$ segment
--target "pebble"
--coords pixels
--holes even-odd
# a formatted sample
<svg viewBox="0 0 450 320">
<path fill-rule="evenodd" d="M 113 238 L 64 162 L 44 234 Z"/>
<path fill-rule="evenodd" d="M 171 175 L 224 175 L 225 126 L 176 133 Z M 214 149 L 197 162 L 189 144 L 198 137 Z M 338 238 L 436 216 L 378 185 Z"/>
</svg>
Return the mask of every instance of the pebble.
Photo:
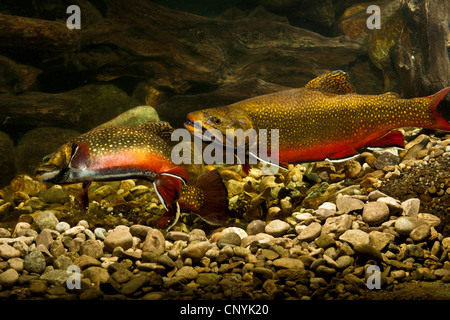
<svg viewBox="0 0 450 320">
<path fill-rule="evenodd" d="M 190 266 L 184 266 L 178 270 L 174 275 L 188 280 L 193 280 L 197 278 L 198 276 L 198 271 L 194 270 L 196 269 Z"/>
<path fill-rule="evenodd" d="M 122 286 L 121 293 L 125 295 L 130 295 L 134 293 L 146 284 L 148 280 L 146 276 L 143 274 L 141 274 L 134 277 Z"/>
<path fill-rule="evenodd" d="M 12 258 L 8 260 L 9 267 L 16 270 L 18 272 L 22 272 L 24 268 L 24 260 L 20 258 Z"/>
<path fill-rule="evenodd" d="M 217 246 L 220 248 L 222 248 L 228 245 L 233 247 L 242 245 L 241 244 L 241 238 L 237 233 L 231 232 L 230 232 L 223 234 L 217 241 Z"/>
<path fill-rule="evenodd" d="M 30 285 L 29 289 L 31 294 L 36 295 L 40 295 L 45 293 L 47 289 L 47 282 L 44 280 L 38 279 L 34 279 L 36 280 L 30 280 Z"/>
<path fill-rule="evenodd" d="M 289 269 L 293 269 L 304 270 L 304 265 L 302 261 L 298 259 L 288 258 L 280 258 L 273 261 L 273 266 L 277 268 Z"/>
<path fill-rule="evenodd" d="M 416 198 L 411 198 L 401 203 L 404 213 L 403 214 L 408 217 L 415 217 L 418 215 L 420 208 L 420 200 Z"/>
<path fill-rule="evenodd" d="M 52 233 L 50 229 L 43 229 L 35 239 L 36 245 L 38 246 L 42 244 L 44 247 L 49 248 L 52 242 L 53 242 L 53 238 Z"/>
<path fill-rule="evenodd" d="M 36 224 L 40 230 L 47 229 L 55 229 L 57 224 L 59 223 L 59 222 L 53 211 L 48 210 L 46 211 L 42 211 L 37 217 L 35 221 Z"/>
<path fill-rule="evenodd" d="M 97 240 L 94 240 L 90 239 L 85 241 L 81 244 L 80 250 L 80 254 L 89 256 L 94 258 L 95 259 L 100 259 L 103 255 L 103 247 L 101 243 Z"/>
<path fill-rule="evenodd" d="M 155 256 L 159 256 L 165 252 L 165 239 L 161 231 L 151 228 L 147 230 L 147 234 L 143 243 L 142 250 L 144 252 L 152 252 Z M 128 248 L 121 247 L 125 250 Z"/>
<path fill-rule="evenodd" d="M 265 227 L 265 232 L 270 235 L 276 237 L 278 237 L 284 235 L 290 229 L 290 225 L 284 221 L 277 219 L 269 222 Z"/>
<path fill-rule="evenodd" d="M 246 231 L 248 235 L 255 235 L 259 233 L 263 233 L 265 231 L 266 223 L 267 222 L 257 219 L 253 220 L 247 225 Z"/>
<path fill-rule="evenodd" d="M 8 244 L 4 243 L 1 243 L 0 246 L 0 257 L 6 260 L 17 257 L 19 257 L 21 256 L 21 252 L 12 246 Z"/>
<path fill-rule="evenodd" d="M 45 258 L 42 252 L 38 251 L 35 251 L 31 252 L 25 257 L 24 262 L 24 269 L 30 273 L 36 273 L 40 274 L 41 273 L 45 270 L 46 264 Z"/>
<path fill-rule="evenodd" d="M 366 204 L 365 205 L 363 209 L 362 216 L 362 217 L 364 221 L 365 222 L 371 226 L 378 225 L 385 221 L 389 218 L 390 212 L 389 208 L 385 203 L 381 202 L 380 203 L 378 198 L 377 202 L 370 202 Z"/>
<path fill-rule="evenodd" d="M 55 230 L 59 232 L 59 233 L 63 233 L 68 230 L 70 229 L 70 224 L 64 221 L 60 221 L 60 223 L 59 221 L 55 227 Z"/>
<path fill-rule="evenodd" d="M 1 273 L 0 274 L 0 286 L 8 287 L 12 287 L 19 279 L 19 273 L 14 269 L 11 268 Z"/>
<path fill-rule="evenodd" d="M 96 238 L 100 240 L 104 240 L 105 239 L 107 235 L 107 232 L 104 228 L 98 227 L 94 229 L 94 234 Z"/>
<path fill-rule="evenodd" d="M 409 235 L 411 239 L 415 242 L 421 242 L 429 238 L 431 234 L 431 229 L 429 225 L 427 224 L 423 224 L 415 228 L 411 231 Z"/>
<path fill-rule="evenodd" d="M 197 262 L 201 260 L 201 259 L 205 254 L 208 248 L 209 243 L 207 241 L 203 241 L 203 242 L 194 243 L 190 243 L 186 248 L 182 249 L 180 254 L 183 259 L 190 258 L 193 262 Z"/>
<path fill-rule="evenodd" d="M 329 217 L 333 216 L 335 215 L 337 211 L 337 207 L 336 204 L 329 202 L 325 202 L 319 206 L 315 213 L 315 215 L 319 220 L 324 221 Z"/>
<path fill-rule="evenodd" d="M 342 270 L 347 268 L 348 267 L 352 264 L 352 259 L 350 256 L 346 255 L 345 255 L 337 258 L 335 262 L 337 268 Z"/>
<path fill-rule="evenodd" d="M 353 247 L 358 246 L 364 245 L 368 245 L 370 242 L 369 234 L 365 232 L 360 230 L 356 230 L 352 229 L 353 230 L 348 230 L 343 233 L 339 238 L 339 240 L 344 241 L 350 243 Z"/>
<path fill-rule="evenodd" d="M 321 224 L 317 222 L 312 222 L 312 223 L 308 225 L 305 229 L 304 228 L 296 238 L 300 241 L 304 241 L 308 242 L 313 240 L 317 238 L 320 235 L 322 228 Z"/>
<path fill-rule="evenodd" d="M 333 233 L 337 235 L 341 235 L 343 233 L 347 230 L 351 228 L 353 221 L 350 216 L 351 215 L 346 214 L 342 214 L 344 215 L 334 217 L 330 217 L 326 219 L 324 224 L 322 227 L 322 232 L 327 233 Z"/>
<path fill-rule="evenodd" d="M 85 227 L 83 226 L 74 226 L 74 227 L 67 229 L 64 233 L 65 235 L 70 237 L 74 237 L 81 232 L 85 230 Z"/>
<path fill-rule="evenodd" d="M 376 249 L 380 251 L 387 247 L 389 243 L 393 242 L 395 238 L 395 236 L 391 234 L 383 232 L 377 231 L 371 231 L 369 234 L 370 245 L 374 247 Z"/>
<path fill-rule="evenodd" d="M 364 206 L 364 202 L 360 200 L 353 198 L 349 196 L 341 196 L 336 199 L 336 202 L 337 210 L 341 212 L 342 213 L 350 213 L 350 212 L 362 210 Z"/>
<path fill-rule="evenodd" d="M 400 234 L 405 236 L 409 236 L 409 235 L 414 228 L 414 225 L 410 218 L 404 217 L 399 217 L 395 222 L 395 230 Z"/>
<path fill-rule="evenodd" d="M 128 227 L 122 226 L 117 226 L 114 230 L 105 237 L 104 242 L 105 250 L 111 252 L 117 247 L 121 247 L 122 249 L 126 250 L 132 247 L 133 243 L 133 238 L 130 232 Z"/>
<path fill-rule="evenodd" d="M 221 231 L 224 233 L 231 232 L 238 234 L 241 238 L 242 239 L 248 236 L 247 232 L 241 228 L 237 227 L 229 227 Z"/>
<path fill-rule="evenodd" d="M 390 152 L 383 152 L 382 154 L 378 156 L 374 163 L 374 167 L 379 170 L 381 170 L 388 166 L 394 166 L 400 163 L 400 157 L 399 157 L 395 155 Z"/>
</svg>

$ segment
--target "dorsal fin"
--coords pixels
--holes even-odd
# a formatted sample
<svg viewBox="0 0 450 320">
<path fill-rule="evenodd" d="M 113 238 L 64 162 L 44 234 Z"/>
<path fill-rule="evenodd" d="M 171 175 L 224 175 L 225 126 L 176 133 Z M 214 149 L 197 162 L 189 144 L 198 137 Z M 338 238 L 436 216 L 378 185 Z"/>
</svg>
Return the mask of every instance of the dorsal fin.
<svg viewBox="0 0 450 320">
<path fill-rule="evenodd" d="M 162 138 L 167 141 L 171 141 L 171 136 L 174 129 L 168 122 L 164 121 L 158 121 L 156 122 L 148 122 L 141 125 L 141 127 L 153 133 L 154 133 Z"/>
<path fill-rule="evenodd" d="M 349 75 L 345 72 L 341 70 L 330 72 L 319 76 L 319 77 L 315 78 L 306 84 L 305 88 L 317 90 L 324 92 L 336 94 L 344 94 L 356 92 L 354 88 L 348 81 Z"/>
<path fill-rule="evenodd" d="M 385 92 L 387 93 L 383 93 L 382 96 L 390 97 L 393 98 L 397 99 L 400 98 L 399 94 L 394 92 Z"/>
<path fill-rule="evenodd" d="M 88 141 L 83 141 L 85 142 L 79 143 L 73 142 L 72 147 L 72 151 L 71 158 L 69 164 L 69 168 L 79 168 L 85 165 L 86 161 L 89 156 L 89 148 Z"/>
</svg>

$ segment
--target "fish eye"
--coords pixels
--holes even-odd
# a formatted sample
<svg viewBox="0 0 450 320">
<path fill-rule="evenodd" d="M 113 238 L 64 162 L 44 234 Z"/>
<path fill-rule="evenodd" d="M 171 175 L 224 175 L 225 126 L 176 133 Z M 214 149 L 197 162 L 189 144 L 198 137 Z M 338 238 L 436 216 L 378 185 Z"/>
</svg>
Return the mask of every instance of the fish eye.
<svg viewBox="0 0 450 320">
<path fill-rule="evenodd" d="M 50 161 L 51 158 L 50 155 L 47 155 L 42 158 L 42 162 L 46 162 Z"/>
<path fill-rule="evenodd" d="M 214 117 L 210 117 L 210 119 L 214 124 L 218 125 L 222 124 L 222 120 L 220 118 Z"/>
</svg>

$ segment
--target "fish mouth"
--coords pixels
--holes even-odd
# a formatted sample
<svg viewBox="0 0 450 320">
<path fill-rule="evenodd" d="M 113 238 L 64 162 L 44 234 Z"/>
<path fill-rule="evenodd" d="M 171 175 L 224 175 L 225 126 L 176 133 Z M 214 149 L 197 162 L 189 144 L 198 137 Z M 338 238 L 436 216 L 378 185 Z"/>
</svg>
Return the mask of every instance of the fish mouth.
<svg viewBox="0 0 450 320">
<path fill-rule="evenodd" d="M 184 124 L 185 128 L 192 134 L 196 137 L 200 138 L 203 142 L 211 142 L 211 141 L 222 144 L 225 142 L 224 136 L 221 134 L 220 130 L 208 125 L 204 122 L 200 120 L 196 120 L 194 116 L 190 114 L 187 115 L 187 120 Z"/>
<path fill-rule="evenodd" d="M 57 183 L 62 183 L 64 182 L 67 171 L 59 168 L 57 168 L 54 166 L 45 166 L 37 168 L 34 172 L 35 178 L 40 181 L 42 182 Z"/>
</svg>

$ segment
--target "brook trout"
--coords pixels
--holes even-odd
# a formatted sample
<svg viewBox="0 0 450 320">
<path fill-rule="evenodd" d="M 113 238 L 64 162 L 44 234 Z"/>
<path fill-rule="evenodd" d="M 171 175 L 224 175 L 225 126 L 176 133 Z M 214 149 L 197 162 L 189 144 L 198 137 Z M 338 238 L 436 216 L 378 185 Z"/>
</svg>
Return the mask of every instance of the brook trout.
<svg viewBox="0 0 450 320">
<path fill-rule="evenodd" d="M 241 129 L 245 131 L 251 129 L 265 129 L 269 130 L 278 129 L 279 136 L 276 154 L 270 154 L 270 157 L 276 157 L 281 167 L 286 168 L 288 163 L 311 162 L 327 160 L 344 160 L 358 155 L 359 151 L 366 147 L 404 147 L 404 135 L 396 129 L 409 126 L 435 129 L 450 130 L 450 124 L 437 109 L 437 105 L 450 91 L 448 87 L 431 96 L 411 99 L 402 99 L 395 93 L 387 93 L 379 95 L 356 95 L 354 88 L 348 81 L 348 74 L 342 71 L 335 71 L 320 76 L 312 80 L 303 88 L 288 90 L 251 98 L 226 106 L 200 110 L 188 114 L 185 126 L 192 134 L 201 134 L 203 138 L 211 135 L 225 143 L 227 129 Z M 267 132 L 268 145 L 266 150 L 271 150 L 270 136 Z M 267 162 L 251 152 L 248 156 Z M 248 173 L 250 166 L 246 162 L 242 169 Z M 201 131 L 194 126 L 194 122 L 201 122 Z"/>
<path fill-rule="evenodd" d="M 196 184 L 192 186 L 185 186 L 188 179 L 188 170 L 183 166 L 176 166 L 171 160 L 171 148 L 168 142 L 174 129 L 166 122 L 147 123 L 137 127 L 111 127 L 95 129 L 80 136 L 62 146 L 53 153 L 45 157 L 35 172 L 39 180 L 56 184 L 67 184 L 83 182 L 82 202 L 85 208 L 88 202 L 87 195 L 87 189 L 92 181 L 111 181 L 127 179 L 143 179 L 153 182 L 154 188 L 162 204 L 170 212 L 160 219 L 160 225 L 165 228 L 169 224 L 174 223 L 173 218 L 177 219 L 179 212 L 176 203 L 190 210 L 194 210 L 206 220 L 210 214 L 214 223 L 219 218 L 226 219 L 225 214 L 227 207 L 227 192 L 218 173 L 205 173 L 206 177 L 202 178 L 207 184 Z M 185 192 L 184 196 L 180 198 L 184 188 Z"/>
</svg>

